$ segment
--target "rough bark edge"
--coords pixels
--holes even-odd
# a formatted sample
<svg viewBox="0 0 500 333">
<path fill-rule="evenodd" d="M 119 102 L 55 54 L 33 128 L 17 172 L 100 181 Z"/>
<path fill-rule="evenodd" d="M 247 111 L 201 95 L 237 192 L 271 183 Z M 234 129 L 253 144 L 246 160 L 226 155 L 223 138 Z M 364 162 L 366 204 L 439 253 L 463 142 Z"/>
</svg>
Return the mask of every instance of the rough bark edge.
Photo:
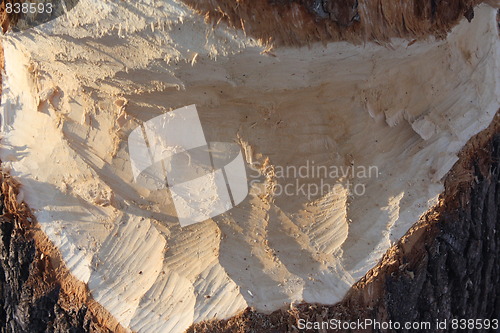
<svg viewBox="0 0 500 333">
<path fill-rule="evenodd" d="M 474 16 L 474 7 L 481 3 L 486 2 L 493 6 L 499 6 L 494 0 L 456 0 L 450 1 L 428 0 L 407 0 L 401 1 L 383 0 L 239 0 L 182 0 L 204 16 L 207 22 L 215 26 L 223 22 L 234 28 L 243 30 L 248 36 L 252 36 L 270 47 L 277 46 L 298 46 L 309 45 L 315 42 L 348 41 L 354 43 L 362 43 L 368 41 L 384 43 L 395 37 L 420 40 L 432 35 L 438 38 L 444 38 L 451 29 L 464 17 L 471 21 Z M 338 14 L 334 15 L 326 9 L 318 11 L 318 7 L 323 2 L 323 8 L 337 7 Z M 357 7 L 355 13 L 351 9 L 354 2 Z"/>
<path fill-rule="evenodd" d="M 6 173 L 0 170 L 0 180 L 4 214 L 0 218 L 0 226 L 3 239 L 2 246 L 5 251 L 2 262 L 4 269 L 0 269 L 2 273 L 11 270 L 19 270 L 19 274 L 12 276 L 6 274 L 0 278 L 2 291 L 11 290 L 18 294 L 17 304 L 3 304 L 12 310 L 5 313 L 6 317 L 4 323 L 17 324 L 20 328 L 31 327 L 29 331 L 52 332 L 60 325 L 73 321 L 79 316 L 83 318 L 70 331 L 81 332 L 127 332 L 108 311 L 93 299 L 86 285 L 77 279 L 69 272 L 62 259 L 59 251 L 52 243 L 41 229 L 27 205 L 21 201 L 19 193 L 20 185 Z M 12 280 L 17 275 L 26 277 L 23 279 Z M 18 267 L 11 267 L 13 263 L 23 263 Z M 15 332 L 22 332 L 27 330 L 11 330 Z M 7 301 L 4 294 L 3 302 Z"/>
<path fill-rule="evenodd" d="M 19 0 L 3 0 L 0 4 L 0 23 L 2 30 L 3 33 L 6 33 L 9 29 L 9 27 L 17 22 L 19 16 L 15 14 L 6 12 L 6 4 L 9 3 L 20 3 L 23 1 Z"/>
<path fill-rule="evenodd" d="M 187 332 L 221 333 L 228 332 L 298 332 L 298 319 L 312 321 L 327 321 L 333 318 L 354 321 L 368 318 L 379 321 L 433 321 L 437 319 L 464 318 L 500 318 L 500 233 L 494 233 L 500 226 L 500 110 L 488 128 L 471 139 L 460 153 L 460 159 L 445 178 L 445 192 L 440 196 L 438 204 L 424 215 L 418 223 L 413 226 L 401 240 L 387 251 L 380 263 L 355 284 L 341 302 L 331 306 L 316 304 L 292 304 L 289 309 L 278 310 L 269 315 L 259 313 L 250 308 L 227 320 L 214 320 L 193 325 Z M 306 332 L 334 332 L 334 330 L 310 330 Z M 434 328 L 427 332 L 438 332 Z M 365 333 L 372 330 L 358 330 Z M 483 333 L 489 330 L 476 330 Z"/>
</svg>

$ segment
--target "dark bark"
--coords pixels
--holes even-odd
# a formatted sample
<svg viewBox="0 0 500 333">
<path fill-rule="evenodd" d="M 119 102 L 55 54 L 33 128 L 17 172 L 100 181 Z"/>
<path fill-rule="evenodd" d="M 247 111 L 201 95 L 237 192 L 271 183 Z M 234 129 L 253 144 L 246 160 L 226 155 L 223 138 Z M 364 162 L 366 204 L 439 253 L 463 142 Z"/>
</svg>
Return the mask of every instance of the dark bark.
<svg viewBox="0 0 500 333">
<path fill-rule="evenodd" d="M 83 304 L 68 304 L 60 284 L 54 277 L 54 272 L 47 257 L 42 257 L 41 253 L 36 249 L 34 240 L 30 238 L 28 234 L 14 216 L 7 214 L 0 217 L 0 332 L 90 332 L 101 331 L 95 323 L 95 319 Z"/>
<path fill-rule="evenodd" d="M 316 42 L 343 41 L 362 43 L 371 40 L 381 43 L 390 41 L 391 38 L 424 39 L 431 35 L 441 38 L 446 38 L 448 32 L 464 17 L 470 22 L 474 16 L 474 7 L 485 0 L 413 0 L 397 1 L 375 0 L 214 0 L 182 0 L 199 12 L 215 25 L 222 21 L 235 28 L 244 30 L 246 34 L 274 46 L 292 46 L 309 45 Z"/>
<path fill-rule="evenodd" d="M 410 264 L 405 270 L 414 270 L 413 275 L 401 273 L 395 276 L 388 276 L 386 283 L 385 304 L 390 320 L 402 322 L 447 320 L 448 324 L 453 319 L 500 319 L 500 231 L 500 185 L 499 181 L 500 135 L 496 135 L 490 146 L 491 155 L 474 160 L 472 165 L 474 174 L 473 187 L 462 188 L 457 202 L 447 205 L 453 211 L 443 211 L 442 220 L 437 224 L 438 234 L 425 248 L 427 253 L 417 262 Z M 490 330 L 467 330 L 469 331 L 486 332 Z"/>
</svg>

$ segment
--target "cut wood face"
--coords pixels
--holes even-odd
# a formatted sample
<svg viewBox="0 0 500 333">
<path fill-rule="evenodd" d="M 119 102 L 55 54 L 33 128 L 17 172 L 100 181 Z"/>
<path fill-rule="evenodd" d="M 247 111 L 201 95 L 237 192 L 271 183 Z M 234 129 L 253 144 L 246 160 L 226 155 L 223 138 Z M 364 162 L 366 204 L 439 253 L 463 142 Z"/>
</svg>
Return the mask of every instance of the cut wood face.
<svg viewBox="0 0 500 333">
<path fill-rule="evenodd" d="M 445 40 L 410 41 L 395 39 L 385 46 L 369 43 L 357 46 L 343 42 L 300 48 L 269 49 L 241 31 L 221 25 L 214 28 L 185 4 L 174 1 L 152 2 L 96 1 L 82 0 L 70 14 L 33 30 L 7 35 L 3 41 L 6 61 L 2 100 L 2 135 L 0 159 L 23 186 L 19 199 L 30 205 L 43 230 L 59 249 L 68 268 L 79 279 L 87 283 L 93 297 L 126 327 L 138 332 L 181 332 L 194 322 L 231 316 L 250 305 L 265 313 L 299 301 L 333 304 L 341 299 L 351 286 L 381 259 L 382 255 L 435 203 L 443 188 L 442 179 L 457 159 L 457 154 L 470 137 L 487 127 L 499 107 L 498 62 L 499 45 L 495 10 L 486 5 L 476 8 L 474 20 L 461 22 Z M 132 132 L 155 117 L 195 104 L 206 141 L 235 143 L 243 154 L 249 194 L 240 204 L 208 220 L 181 228 L 170 188 L 150 188 L 134 180 L 128 137 Z M 207 188 L 191 188 L 195 197 Z"/>
</svg>

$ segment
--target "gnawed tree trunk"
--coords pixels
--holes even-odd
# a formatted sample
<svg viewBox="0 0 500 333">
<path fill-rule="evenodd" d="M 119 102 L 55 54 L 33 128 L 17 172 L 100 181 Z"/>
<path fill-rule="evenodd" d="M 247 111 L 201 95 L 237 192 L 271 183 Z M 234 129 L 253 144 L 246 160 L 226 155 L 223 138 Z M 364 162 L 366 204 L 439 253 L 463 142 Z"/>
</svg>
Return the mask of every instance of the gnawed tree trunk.
<svg viewBox="0 0 500 333">
<path fill-rule="evenodd" d="M 492 254 L 496 238 L 486 235 L 497 221 L 498 194 L 488 181 L 498 179 L 496 125 L 478 139 L 486 154 L 475 157 L 467 147 L 460 163 L 443 182 L 467 140 L 491 124 L 499 106 L 498 37 L 494 8 L 471 1 L 393 4 L 363 1 L 302 1 L 216 2 L 166 1 L 159 3 L 109 1 L 82 1 L 68 14 L 32 30 L 6 35 L 3 43 L 6 54 L 2 114 L 3 137 L 0 154 L 6 172 L 3 189 L 6 201 L 4 275 L 21 277 L 4 279 L 6 329 L 51 331 L 68 329 L 155 332 L 181 332 L 195 322 L 228 318 L 249 307 L 266 313 L 301 302 L 332 304 L 345 299 L 334 307 L 302 305 L 266 316 L 251 310 L 226 322 L 203 324 L 192 330 L 294 331 L 299 317 L 408 320 L 499 315 L 496 303 L 481 302 L 474 292 L 496 294 L 498 262 Z M 134 181 L 135 171 L 129 137 L 138 127 L 151 143 L 148 121 L 189 104 L 196 104 L 207 141 L 237 142 L 245 156 L 250 192 L 246 200 L 228 212 L 181 229 L 172 190 L 146 187 Z M 337 176 L 282 176 L 288 166 L 298 171 L 303 168 L 336 167 Z M 291 178 L 298 181 L 297 189 L 329 185 L 326 193 L 277 193 Z M 374 176 L 344 173 L 354 167 L 377 168 Z M 400 246 L 389 250 L 425 212 L 427 220 L 410 231 Z M 467 163 L 477 161 L 478 168 L 468 171 Z M 476 201 L 475 193 L 494 191 Z M 196 196 L 211 187 L 191 189 Z M 465 202 L 463 213 L 453 205 Z M 363 193 L 356 192 L 352 185 L 362 185 Z M 356 46 L 338 40 L 365 44 Z M 442 39 L 423 38 L 432 34 Z"/>
<path fill-rule="evenodd" d="M 196 325 L 187 332 L 295 332 L 299 319 L 315 321 L 372 319 L 381 321 L 416 322 L 432 322 L 462 318 L 500 318 L 499 262 L 500 250 L 497 230 L 500 222 L 498 209 L 500 196 L 498 192 L 500 151 L 499 120 L 498 116 L 495 124 L 470 141 L 461 155 L 461 159 L 447 177 L 447 186 L 438 206 L 433 209 L 393 248 L 387 253 L 382 262 L 355 286 L 341 303 L 331 306 L 300 304 L 287 311 L 279 311 L 269 315 L 260 314 L 250 309 L 228 321 L 210 322 Z M 0 322 L 3 332 L 116 332 L 118 328 L 107 329 L 105 324 L 99 323 L 83 302 L 77 301 L 62 290 L 46 251 L 36 250 L 30 225 L 22 225 L 23 216 L 4 211 L 1 220 L 2 239 L 1 284 L 2 297 Z M 3 180 L 3 194 L 8 196 L 10 183 Z"/>
</svg>

